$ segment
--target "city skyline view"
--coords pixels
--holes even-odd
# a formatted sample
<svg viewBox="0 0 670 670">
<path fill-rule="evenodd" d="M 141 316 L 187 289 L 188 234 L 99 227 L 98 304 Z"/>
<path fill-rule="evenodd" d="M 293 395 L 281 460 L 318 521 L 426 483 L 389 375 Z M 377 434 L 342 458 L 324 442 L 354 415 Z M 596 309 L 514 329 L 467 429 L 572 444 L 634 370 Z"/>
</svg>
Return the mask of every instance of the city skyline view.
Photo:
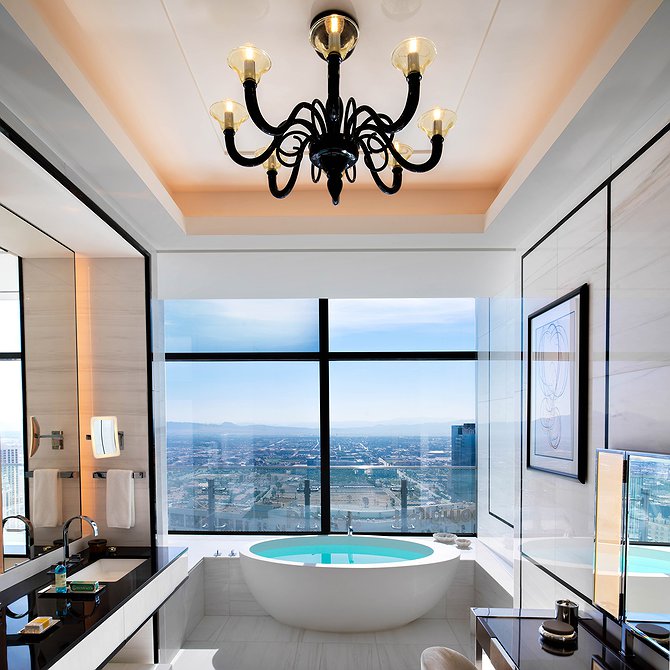
<svg viewBox="0 0 670 670">
<path fill-rule="evenodd" d="M 169 301 L 165 303 L 167 362 L 166 366 L 169 526 L 172 530 L 255 532 L 344 531 L 349 517 L 360 532 L 475 532 L 475 360 L 459 360 L 449 352 L 475 352 L 475 300 L 443 300 L 328 300 L 327 351 L 317 351 L 324 342 L 317 300 L 263 300 Z M 321 402 L 328 402 L 330 435 L 321 435 Z M 328 356 L 328 385 L 321 387 L 319 354 Z M 391 358 L 366 359 L 362 352 L 394 352 Z M 321 502 L 327 498 L 331 519 L 321 519 Z M 267 354 L 293 352 L 293 360 L 277 360 Z M 331 487 L 322 491 L 322 477 L 327 467 Z M 326 440 L 330 450 L 324 463 L 321 440 Z M 444 359 L 435 359 L 434 352 L 444 352 Z"/>
</svg>

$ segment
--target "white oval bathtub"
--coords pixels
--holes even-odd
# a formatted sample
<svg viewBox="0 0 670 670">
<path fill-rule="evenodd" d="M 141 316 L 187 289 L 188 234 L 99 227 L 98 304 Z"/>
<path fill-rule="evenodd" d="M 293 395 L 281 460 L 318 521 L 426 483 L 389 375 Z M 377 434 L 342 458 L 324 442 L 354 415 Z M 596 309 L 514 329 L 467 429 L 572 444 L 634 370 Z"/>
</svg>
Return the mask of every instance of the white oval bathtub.
<svg viewBox="0 0 670 670">
<path fill-rule="evenodd" d="M 457 549 L 439 544 L 423 544 L 404 539 L 364 536 L 329 535 L 282 538 L 255 543 L 240 553 L 242 573 L 252 594 L 263 608 L 278 621 L 297 627 L 332 632 L 358 632 L 382 630 L 402 626 L 420 617 L 436 606 L 446 593 L 454 575 L 460 555 Z M 327 552 L 338 552 L 331 557 Z"/>
</svg>

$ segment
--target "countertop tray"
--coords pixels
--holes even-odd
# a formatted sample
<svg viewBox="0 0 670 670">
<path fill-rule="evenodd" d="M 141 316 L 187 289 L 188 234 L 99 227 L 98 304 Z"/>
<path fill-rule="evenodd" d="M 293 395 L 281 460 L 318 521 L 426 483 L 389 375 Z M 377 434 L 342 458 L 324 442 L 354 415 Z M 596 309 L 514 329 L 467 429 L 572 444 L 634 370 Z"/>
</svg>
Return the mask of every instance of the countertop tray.
<svg viewBox="0 0 670 670">
<path fill-rule="evenodd" d="M 68 598 L 72 600 L 77 599 L 87 599 L 97 595 L 106 588 L 106 584 L 100 584 L 97 590 L 93 591 L 72 591 L 69 585 L 68 585 L 66 593 L 57 593 L 55 585 L 51 585 L 39 591 L 38 590 L 38 595 L 42 597 Z"/>
<path fill-rule="evenodd" d="M 60 619 L 54 619 L 48 626 L 41 631 L 34 633 L 25 631 L 25 628 L 20 630 L 19 633 L 21 636 L 32 637 L 36 638 L 45 635 L 49 631 L 59 624 L 60 624 Z"/>
</svg>

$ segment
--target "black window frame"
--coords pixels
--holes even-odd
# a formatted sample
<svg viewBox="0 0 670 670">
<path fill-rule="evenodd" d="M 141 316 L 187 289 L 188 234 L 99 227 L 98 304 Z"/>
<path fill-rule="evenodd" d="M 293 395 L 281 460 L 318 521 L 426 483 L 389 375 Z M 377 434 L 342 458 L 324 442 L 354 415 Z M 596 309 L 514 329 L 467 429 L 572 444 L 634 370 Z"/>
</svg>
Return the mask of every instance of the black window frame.
<svg viewBox="0 0 670 670">
<path fill-rule="evenodd" d="M 461 351 L 401 351 L 331 352 L 329 345 L 329 325 L 328 298 L 319 298 L 318 303 L 318 351 L 306 352 L 211 352 L 202 353 L 164 352 L 164 362 L 227 362 L 250 361 L 260 362 L 287 361 L 317 362 L 319 367 L 319 427 L 321 490 L 321 530 L 276 531 L 265 533 L 257 531 L 223 530 L 174 530 L 169 528 L 169 513 L 168 518 L 168 534 L 181 535 L 306 535 L 347 534 L 343 532 L 338 533 L 331 530 L 330 479 L 330 385 L 329 375 L 331 362 L 346 361 L 478 361 L 477 349 Z M 393 536 L 432 536 L 431 532 L 417 533 L 383 531 L 365 533 L 370 535 Z M 478 512 L 475 516 L 475 533 L 459 533 L 460 536 L 476 536 Z M 477 467 L 475 463 L 475 495 L 477 490 Z"/>
</svg>

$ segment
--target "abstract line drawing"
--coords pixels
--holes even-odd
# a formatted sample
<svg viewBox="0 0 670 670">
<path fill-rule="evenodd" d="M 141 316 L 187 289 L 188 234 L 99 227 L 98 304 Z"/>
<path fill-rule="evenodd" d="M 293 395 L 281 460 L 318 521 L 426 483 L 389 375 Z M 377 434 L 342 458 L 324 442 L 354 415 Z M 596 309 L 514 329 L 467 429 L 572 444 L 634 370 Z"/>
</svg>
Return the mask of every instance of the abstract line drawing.
<svg viewBox="0 0 670 670">
<path fill-rule="evenodd" d="M 585 437 L 587 353 L 588 286 L 585 285 L 528 316 L 528 345 L 527 466 L 584 480 L 583 458 Z"/>
<path fill-rule="evenodd" d="M 538 329 L 538 350 L 536 359 L 539 396 L 539 420 L 545 435 L 548 444 L 552 449 L 557 450 L 561 443 L 562 428 L 561 423 L 561 400 L 565 396 L 570 375 L 569 335 L 562 322 L 564 318 L 552 322 Z"/>
</svg>

